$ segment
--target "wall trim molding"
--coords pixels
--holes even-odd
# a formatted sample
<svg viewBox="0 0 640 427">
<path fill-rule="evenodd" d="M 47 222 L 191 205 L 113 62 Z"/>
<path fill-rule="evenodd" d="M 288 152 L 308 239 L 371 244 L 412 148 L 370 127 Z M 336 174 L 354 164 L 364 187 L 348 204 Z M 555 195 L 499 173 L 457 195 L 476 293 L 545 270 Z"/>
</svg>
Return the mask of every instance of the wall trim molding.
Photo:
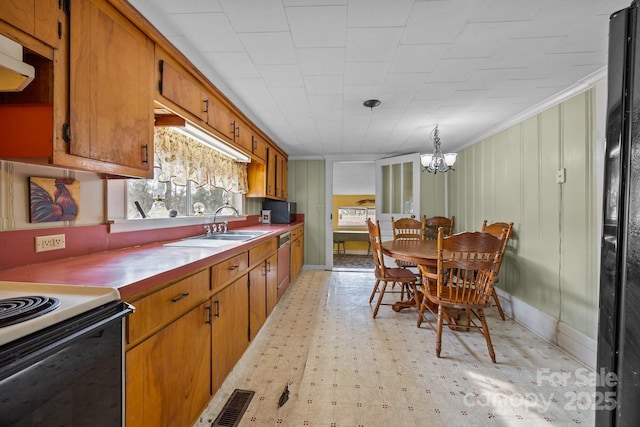
<svg viewBox="0 0 640 427">
<path fill-rule="evenodd" d="M 477 136 L 467 143 L 457 149 L 458 153 L 469 147 L 519 123 L 548 109 L 563 102 L 576 95 L 589 89 L 594 86 L 601 80 L 607 78 L 607 67 L 603 67 L 578 81 L 573 85 L 565 89 L 516 115 L 498 124 L 494 127 Z"/>
<path fill-rule="evenodd" d="M 519 299 L 498 288 L 496 288 L 502 306 L 506 314 L 515 321 L 542 338 L 557 346 L 590 368 L 595 370 L 597 359 L 597 341 L 565 323 L 560 321 Z"/>
</svg>

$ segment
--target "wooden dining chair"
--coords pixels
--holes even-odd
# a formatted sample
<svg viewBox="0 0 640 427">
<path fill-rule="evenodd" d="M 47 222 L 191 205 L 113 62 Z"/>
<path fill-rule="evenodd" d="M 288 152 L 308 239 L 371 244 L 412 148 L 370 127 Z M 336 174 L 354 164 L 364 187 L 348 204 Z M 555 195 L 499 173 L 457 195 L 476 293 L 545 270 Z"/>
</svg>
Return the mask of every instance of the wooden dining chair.
<svg viewBox="0 0 640 427">
<path fill-rule="evenodd" d="M 506 231 L 501 252 L 501 258 L 500 267 L 504 259 L 504 257 L 506 246 L 511 236 L 513 228 L 513 222 L 508 223 L 504 222 L 495 222 L 491 224 L 487 224 L 486 218 L 483 222 L 481 231 L 484 232 L 489 233 L 499 238 Z M 495 287 L 494 285 L 492 296 L 500 316 L 502 320 L 506 320 L 506 318 L 496 291 Z M 499 269 L 496 273 L 496 283 L 498 280 Z"/>
<path fill-rule="evenodd" d="M 434 217 L 425 218 L 426 225 L 425 226 L 425 239 L 436 240 L 438 235 L 438 230 L 441 226 L 443 228 L 445 236 L 449 236 L 453 234 L 454 225 L 455 221 L 455 215 L 450 218 L 442 216 L 432 216 Z"/>
<path fill-rule="evenodd" d="M 483 334 L 492 362 L 496 362 L 495 355 L 483 309 L 490 306 L 496 272 L 499 267 L 502 239 L 488 233 L 476 232 L 465 232 L 446 237 L 442 227 L 438 231 L 437 245 L 438 249 L 437 268 L 435 273 L 422 264 L 418 266 L 423 276 L 420 291 L 423 297 L 419 309 L 418 328 L 425 320 L 436 333 L 436 356 L 440 358 L 443 325 L 447 325 L 452 329 L 477 330 Z M 437 322 L 435 327 L 425 313 L 428 309 L 435 317 Z M 466 322 L 459 322 L 459 313 L 466 313 Z"/>
<path fill-rule="evenodd" d="M 403 218 L 399 218 L 397 221 L 392 215 L 391 222 L 394 240 L 425 240 L 426 219 L 424 216 L 421 221 L 411 217 Z M 395 260 L 396 265 L 401 268 L 417 268 L 417 263 L 400 260 Z"/>
<path fill-rule="evenodd" d="M 380 305 L 393 305 L 382 302 L 388 283 L 392 283 L 392 287 L 396 284 L 400 284 L 400 291 L 390 291 L 401 294 L 401 299 L 410 292 L 415 285 L 417 278 L 413 272 L 403 268 L 389 268 L 385 266 L 384 255 L 382 249 L 382 240 L 379 222 L 377 219 L 375 224 L 368 218 L 367 223 L 371 245 L 375 269 L 375 276 L 376 280 L 374 288 L 370 296 L 369 304 L 373 301 L 375 294 L 379 294 L 373 314 L 373 318 L 376 318 Z"/>
</svg>

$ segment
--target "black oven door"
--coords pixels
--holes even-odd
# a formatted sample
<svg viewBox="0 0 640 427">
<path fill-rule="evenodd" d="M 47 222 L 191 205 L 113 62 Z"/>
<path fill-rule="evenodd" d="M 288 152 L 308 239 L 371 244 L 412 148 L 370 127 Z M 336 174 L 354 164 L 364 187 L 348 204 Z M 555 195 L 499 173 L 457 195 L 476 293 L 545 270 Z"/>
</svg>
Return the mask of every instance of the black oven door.
<svg viewBox="0 0 640 427">
<path fill-rule="evenodd" d="M 134 310 L 132 306 L 122 302 L 113 302 L 0 347 L 0 426 L 98 426 L 111 427 L 123 425 L 124 365 L 123 318 Z"/>
</svg>

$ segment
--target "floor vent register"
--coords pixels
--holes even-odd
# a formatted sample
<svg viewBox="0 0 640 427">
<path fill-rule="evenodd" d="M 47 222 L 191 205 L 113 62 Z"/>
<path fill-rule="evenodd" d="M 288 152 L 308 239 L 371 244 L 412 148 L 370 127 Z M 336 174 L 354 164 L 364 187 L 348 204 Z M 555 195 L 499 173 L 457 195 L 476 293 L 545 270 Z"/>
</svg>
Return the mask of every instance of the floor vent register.
<svg viewBox="0 0 640 427">
<path fill-rule="evenodd" d="M 211 427 L 237 427 L 251 400 L 255 393 L 254 391 L 241 390 L 235 389 L 225 404 L 221 412 L 212 424 Z"/>
</svg>

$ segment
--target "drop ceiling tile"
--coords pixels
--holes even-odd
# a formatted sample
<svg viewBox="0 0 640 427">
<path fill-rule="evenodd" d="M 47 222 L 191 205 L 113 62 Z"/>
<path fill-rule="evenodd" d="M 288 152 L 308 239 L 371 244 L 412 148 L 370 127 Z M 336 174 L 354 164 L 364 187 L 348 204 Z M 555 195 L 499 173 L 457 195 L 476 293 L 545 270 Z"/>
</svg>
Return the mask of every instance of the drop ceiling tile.
<svg viewBox="0 0 640 427">
<path fill-rule="evenodd" d="M 289 32 L 271 32 L 269 33 L 242 33 L 239 37 L 255 65 L 268 64 L 296 64 L 297 60 L 296 54 Z"/>
<path fill-rule="evenodd" d="M 396 53 L 389 71 L 391 73 L 430 73 L 434 71 L 446 51 L 450 45 L 440 44 L 431 45 L 429 44 L 423 44 L 421 45 L 402 45 L 398 46 Z"/>
<path fill-rule="evenodd" d="M 382 91 L 382 93 L 410 93 L 414 94 L 418 92 L 423 83 L 428 78 L 428 73 L 388 73 L 386 76 Z"/>
<path fill-rule="evenodd" d="M 214 54 L 210 53 L 203 53 L 203 57 L 208 60 L 211 64 L 218 72 L 222 78 L 259 78 L 260 76 L 251 59 L 246 52 L 218 52 Z"/>
<path fill-rule="evenodd" d="M 241 51 L 246 50 L 231 26 L 226 16 L 221 13 L 202 13 L 200 14 L 180 14 L 173 17 L 174 22 L 178 24 L 183 30 L 184 35 L 199 51 L 210 52 L 226 52 Z"/>
<path fill-rule="evenodd" d="M 478 2 L 475 0 L 451 0 L 449 1 L 433 1 L 415 2 L 404 32 L 401 40 L 402 44 L 442 44 L 452 43 L 465 26 Z"/>
<path fill-rule="evenodd" d="M 167 13 L 173 13 L 177 14 L 184 13 L 199 13 L 218 12 L 222 12 L 222 9 L 217 1 L 203 0 L 182 0 L 179 2 L 172 0 L 144 0 L 150 3 L 157 3 L 158 6 Z"/>
<path fill-rule="evenodd" d="M 343 77 L 330 75 L 331 76 L 305 76 L 304 79 L 308 95 L 338 94 L 342 94 L 343 90 Z"/>
<path fill-rule="evenodd" d="M 382 85 L 385 81 L 389 64 L 388 62 L 348 62 L 346 65 L 345 76 L 344 81 L 346 85 Z"/>
<path fill-rule="evenodd" d="M 470 20 L 472 22 L 526 21 L 531 19 L 546 2 L 523 0 L 486 0 L 478 4 L 474 10 Z"/>
<path fill-rule="evenodd" d="M 346 43 L 346 22 L 347 6 L 314 6 L 312 7 L 286 7 L 286 12 L 292 37 L 297 48 L 316 47 L 345 47 Z"/>
<path fill-rule="evenodd" d="M 289 87 L 304 87 L 304 83 L 298 64 L 289 65 L 285 64 L 284 65 L 278 64 L 264 64 L 256 66 L 256 67 L 268 87 L 272 88 Z"/>
<path fill-rule="evenodd" d="M 481 59 L 470 58 L 472 59 L 444 59 L 439 62 L 434 70 L 430 75 L 428 79 L 428 83 L 453 82 L 464 82 L 468 81 L 478 68 L 482 61 Z"/>
<path fill-rule="evenodd" d="M 347 41 L 346 62 L 380 62 L 391 61 L 394 57 L 403 30 L 399 28 L 351 28 L 347 30 Z"/>
<path fill-rule="evenodd" d="M 278 105 L 295 104 L 301 104 L 309 102 L 306 91 L 304 87 L 288 88 L 271 88 L 270 93 L 272 94 L 273 98 Z"/>
<path fill-rule="evenodd" d="M 228 17 L 234 29 L 239 33 L 250 32 L 277 32 L 289 30 L 284 9 L 280 0 L 218 0 L 224 11 Z"/>
<path fill-rule="evenodd" d="M 409 17 L 413 4 L 413 0 L 395 0 L 391 2 L 387 0 L 352 0 L 348 2 L 348 19 L 347 24 L 349 28 L 364 27 L 404 27 Z"/>
<path fill-rule="evenodd" d="M 510 40 L 520 24 L 517 22 L 490 22 L 486 23 L 471 23 L 467 24 L 453 42 L 443 57 L 449 59 L 490 57 L 497 52 L 505 41 Z"/>
<path fill-rule="evenodd" d="M 345 71 L 345 48 L 298 48 L 296 50 L 300 69 L 303 75 L 343 75 Z"/>
</svg>

